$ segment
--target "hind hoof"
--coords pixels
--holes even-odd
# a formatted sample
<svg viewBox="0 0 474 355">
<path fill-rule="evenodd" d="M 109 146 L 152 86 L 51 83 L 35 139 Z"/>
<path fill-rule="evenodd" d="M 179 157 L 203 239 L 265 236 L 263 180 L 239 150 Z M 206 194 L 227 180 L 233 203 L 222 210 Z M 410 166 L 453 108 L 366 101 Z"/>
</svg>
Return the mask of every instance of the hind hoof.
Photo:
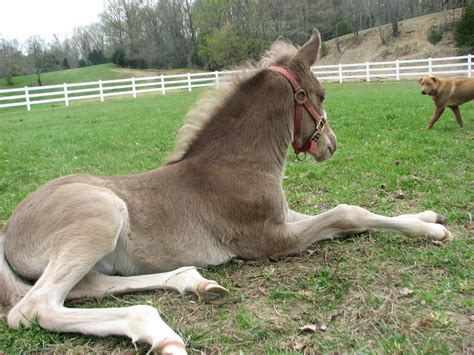
<svg viewBox="0 0 474 355">
<path fill-rule="evenodd" d="M 213 304 L 218 304 L 218 305 L 226 303 L 230 295 L 229 291 L 225 288 L 221 286 L 214 281 L 203 281 L 198 285 L 197 290 L 197 294 L 200 302 L 208 303 Z"/>
</svg>

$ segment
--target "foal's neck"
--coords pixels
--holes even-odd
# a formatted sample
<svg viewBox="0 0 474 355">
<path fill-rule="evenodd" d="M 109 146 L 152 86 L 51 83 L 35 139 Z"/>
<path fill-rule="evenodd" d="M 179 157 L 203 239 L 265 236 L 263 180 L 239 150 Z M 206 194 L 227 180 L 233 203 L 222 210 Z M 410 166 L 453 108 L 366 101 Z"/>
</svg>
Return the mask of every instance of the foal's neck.
<svg viewBox="0 0 474 355">
<path fill-rule="evenodd" d="M 239 84 L 235 94 L 222 104 L 196 138 L 183 158 L 188 159 L 204 164 L 213 164 L 274 174 L 282 175 L 287 152 L 291 139 L 291 133 L 293 122 L 293 102 L 289 87 L 276 78 L 266 71 L 262 71 Z"/>
</svg>

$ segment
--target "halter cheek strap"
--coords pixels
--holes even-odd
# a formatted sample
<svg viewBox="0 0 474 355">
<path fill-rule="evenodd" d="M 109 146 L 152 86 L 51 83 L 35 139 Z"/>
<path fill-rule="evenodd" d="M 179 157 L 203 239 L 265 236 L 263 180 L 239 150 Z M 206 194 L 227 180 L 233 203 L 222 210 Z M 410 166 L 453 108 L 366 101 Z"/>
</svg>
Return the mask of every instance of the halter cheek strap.
<svg viewBox="0 0 474 355">
<path fill-rule="evenodd" d="M 295 104 L 295 108 L 294 125 L 292 146 L 297 157 L 298 158 L 299 153 L 303 153 L 310 152 L 315 154 L 317 149 L 317 142 L 322 134 L 323 129 L 326 121 L 326 117 L 319 114 L 309 100 L 305 91 L 297 81 L 292 73 L 285 69 L 277 66 L 270 66 L 269 69 L 278 73 L 285 77 L 291 85 L 294 92 Z M 301 147 L 296 141 L 296 137 L 300 132 L 301 128 L 303 108 L 307 111 L 315 123 L 316 125 L 316 129 L 306 142 Z"/>
</svg>

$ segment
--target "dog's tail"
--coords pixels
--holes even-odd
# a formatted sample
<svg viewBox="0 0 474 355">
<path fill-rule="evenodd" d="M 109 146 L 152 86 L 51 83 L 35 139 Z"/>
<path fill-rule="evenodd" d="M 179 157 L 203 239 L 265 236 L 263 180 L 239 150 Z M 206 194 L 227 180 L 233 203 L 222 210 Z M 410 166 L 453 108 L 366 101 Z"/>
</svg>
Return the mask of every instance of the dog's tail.
<svg viewBox="0 0 474 355">
<path fill-rule="evenodd" d="M 10 267 L 5 257 L 4 249 L 4 245 L 5 235 L 0 231 L 0 303 L 6 306 L 10 306 L 15 304 L 27 293 L 31 286 L 26 283 L 16 276 L 12 269 Z"/>
</svg>

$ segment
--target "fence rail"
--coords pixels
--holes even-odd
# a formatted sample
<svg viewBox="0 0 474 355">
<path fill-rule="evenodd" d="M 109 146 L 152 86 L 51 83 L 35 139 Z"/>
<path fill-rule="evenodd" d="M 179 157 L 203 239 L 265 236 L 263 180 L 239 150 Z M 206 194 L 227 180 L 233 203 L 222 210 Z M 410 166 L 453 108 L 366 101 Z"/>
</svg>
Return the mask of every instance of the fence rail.
<svg viewBox="0 0 474 355">
<path fill-rule="evenodd" d="M 62 102 L 68 107 L 71 101 L 90 99 L 99 99 L 103 102 L 107 97 L 129 95 L 136 99 L 138 94 L 156 92 L 164 95 L 171 90 L 188 90 L 215 85 L 227 75 L 235 73 L 236 71 L 217 71 L 213 72 L 180 74 L 111 80 L 102 80 L 80 83 L 67 83 L 55 85 L 0 90 L 0 108 L 24 106 L 30 111 L 32 105 Z M 412 78 L 427 75 L 449 75 L 473 77 L 474 56 L 470 54 L 463 56 L 436 58 L 431 58 L 416 60 L 402 60 L 348 64 L 326 65 L 312 67 L 313 72 L 321 81 L 333 81 L 341 83 L 345 81 L 364 80 L 368 82 L 372 80 Z"/>
</svg>

